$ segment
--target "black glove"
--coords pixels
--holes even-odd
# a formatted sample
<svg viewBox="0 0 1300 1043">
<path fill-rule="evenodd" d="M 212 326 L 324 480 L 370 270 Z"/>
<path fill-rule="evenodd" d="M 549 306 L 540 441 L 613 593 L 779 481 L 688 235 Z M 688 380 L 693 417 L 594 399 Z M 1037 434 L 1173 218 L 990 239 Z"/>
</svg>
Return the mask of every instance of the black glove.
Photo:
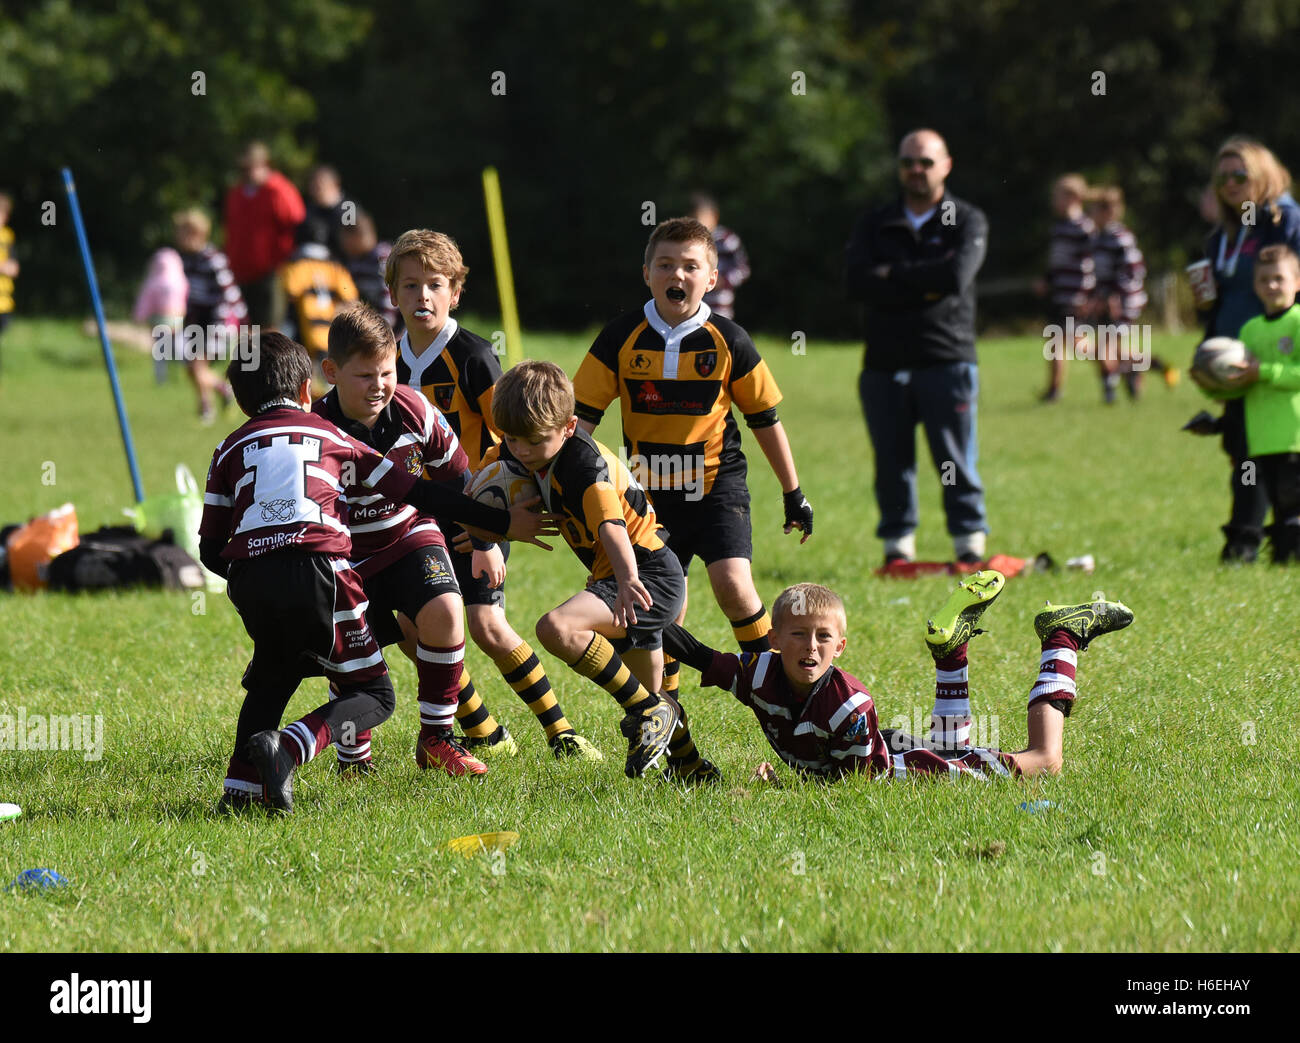
<svg viewBox="0 0 1300 1043">
<path fill-rule="evenodd" d="M 804 534 L 802 542 L 812 534 L 813 528 L 813 509 L 799 487 L 783 494 L 784 512 L 785 517 L 784 532 L 789 533 L 794 528 L 800 528 Z"/>
<path fill-rule="evenodd" d="M 1181 429 L 1197 435 L 1213 435 L 1221 432 L 1221 419 L 1213 417 L 1209 412 L 1203 410 L 1186 423 Z"/>
</svg>

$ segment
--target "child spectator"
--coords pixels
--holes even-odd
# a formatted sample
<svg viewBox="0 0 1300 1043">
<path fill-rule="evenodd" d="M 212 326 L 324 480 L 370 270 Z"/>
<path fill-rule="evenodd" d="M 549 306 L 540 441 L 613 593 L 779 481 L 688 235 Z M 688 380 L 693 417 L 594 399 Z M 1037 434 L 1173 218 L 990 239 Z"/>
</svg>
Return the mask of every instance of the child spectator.
<svg viewBox="0 0 1300 1043">
<path fill-rule="evenodd" d="M 12 209 L 12 198 L 7 194 L 0 191 L 0 338 L 2 338 L 10 322 L 14 306 L 14 280 L 19 273 L 19 262 L 12 257 L 14 238 L 12 229 L 8 224 Z"/>
<path fill-rule="evenodd" d="M 499 380 L 492 405 L 496 426 L 504 433 L 499 458 L 519 462 L 537 477 L 545 507 L 565 516 L 560 526 L 566 541 L 590 573 L 585 589 L 544 615 L 537 624 L 537 636 L 545 648 L 611 694 L 625 713 L 619 729 L 629 743 L 624 774 L 639 778 L 667 751 L 669 777 L 688 783 L 711 782 L 721 778 L 716 768 L 698 754 L 679 704 L 661 691 L 663 672 L 662 632 L 684 606 L 685 582 L 679 561 L 664 543 L 653 505 L 619 458 L 577 426 L 572 386 L 564 372 L 553 363 L 522 361 Z"/>
<path fill-rule="evenodd" d="M 235 400 L 230 387 L 209 364 L 210 360 L 228 358 L 231 339 L 239 335 L 247 317 L 243 300 L 225 256 L 209 242 L 211 223 L 201 210 L 189 209 L 177 213 L 173 219 L 175 237 L 187 286 L 184 328 L 192 332 L 199 329 L 203 331 L 202 350 L 194 353 L 196 357 L 187 360 L 187 370 L 196 392 L 201 423 L 210 423 L 215 416 L 213 393 L 219 395 L 227 407 Z"/>
<path fill-rule="evenodd" d="M 813 511 L 800 488 L 790 445 L 776 410 L 782 393 L 745 330 L 728 319 L 714 316 L 702 298 L 717 282 L 717 256 L 713 237 L 705 226 L 690 217 L 664 221 L 655 228 L 645 251 L 643 277 L 653 296 L 641 310 L 618 317 L 601 331 L 578 370 L 574 383 L 580 427 L 592 434 L 612 400 L 620 399 L 624 440 L 635 474 L 648 490 L 669 545 L 688 576 L 693 557 L 702 557 L 717 603 L 727 617 L 742 651 L 765 650 L 770 622 L 751 575 L 752 544 L 747 466 L 731 405 L 737 404 L 784 492 L 785 532 L 802 529 L 804 543 L 812 533 Z M 669 661 L 665 690 L 676 691 L 677 664 Z"/>
<path fill-rule="evenodd" d="M 719 223 L 719 210 L 716 202 L 706 194 L 698 193 L 692 197 L 692 216 L 706 227 L 712 234 L 716 248 L 718 277 L 714 288 L 705 294 L 704 301 L 715 314 L 734 320 L 735 290 L 750 277 L 751 271 L 746 251 L 740 238 L 735 232 Z"/>
<path fill-rule="evenodd" d="M 227 372 L 238 401 L 249 420 L 217 446 L 209 469 L 200 534 L 200 556 L 205 567 L 228 579 L 228 591 L 255 646 L 242 682 L 246 690 L 219 811 L 238 811 L 264 801 L 275 811 L 292 811 L 292 773 L 341 736 L 371 729 L 387 718 L 394 708 L 394 695 L 383 658 L 365 619 L 365 593 L 348 561 L 352 548 L 346 504 L 375 496 L 413 504 L 419 511 L 449 510 L 466 523 L 515 536 L 539 533 L 538 516 L 491 509 L 429 482 L 342 433 L 327 420 L 309 413 L 312 365 L 305 348 L 275 331 L 261 336 L 257 361 L 234 361 Z M 279 732 L 280 719 L 302 678 L 323 672 L 340 695 Z"/>
<path fill-rule="evenodd" d="M 419 391 L 442 412 L 467 453 L 471 470 L 481 469 L 499 439 L 491 407 L 495 384 L 502 372 L 490 343 L 459 325 L 450 313 L 457 307 L 469 270 L 454 240 L 441 233 L 422 229 L 406 231 L 398 238 L 388 258 L 385 276 L 393 304 L 399 309 L 406 329 L 398 344 L 397 381 Z M 465 605 L 471 639 L 493 662 L 509 686 L 528 707 L 543 730 L 554 756 L 601 760 L 601 753 L 574 730 L 561 709 L 542 664 L 531 647 L 514 631 L 506 617 L 504 583 L 493 582 L 493 576 L 504 576 L 509 547 L 478 543 L 471 554 L 453 553 L 452 563 Z M 491 716 L 466 671 L 462 676 L 460 721 L 468 748 L 483 754 L 513 756 L 518 747 L 508 730 Z M 437 519 L 453 542 L 461 531 L 451 519 Z"/>
<path fill-rule="evenodd" d="M 342 259 L 362 300 L 382 315 L 396 333 L 400 334 L 402 327 L 399 313 L 393 304 L 385 280 L 387 259 L 391 252 L 391 244 L 378 240 L 373 220 L 367 212 L 357 212 L 355 225 L 343 226 L 341 237 Z"/>
<path fill-rule="evenodd" d="M 1130 347 L 1128 357 L 1117 358 L 1116 377 L 1122 379 L 1131 399 L 1140 397 L 1144 365 L 1163 374 L 1166 385 L 1173 388 L 1178 381 L 1178 372 L 1156 356 L 1137 358 L 1135 349 L 1142 343 L 1137 323 L 1148 300 L 1144 287 L 1146 272 L 1143 255 L 1133 234 L 1123 223 L 1125 208 L 1123 191 L 1117 186 L 1105 186 L 1090 193 L 1088 216 L 1097 231 L 1093 246 L 1096 278 L 1097 323 L 1107 323 L 1121 331 L 1120 343 Z"/>
<path fill-rule="evenodd" d="M 177 358 L 186 307 L 188 288 L 180 256 L 175 250 L 165 247 L 158 250 L 151 256 L 145 280 L 141 285 L 133 311 L 133 321 L 151 326 L 154 343 L 153 357 L 156 383 L 163 384 L 166 380 L 168 362 Z"/>
<path fill-rule="evenodd" d="M 1271 532 L 1273 562 L 1278 564 L 1300 559 L 1300 357 L 1296 353 L 1300 340 L 1300 305 L 1295 302 L 1300 289 L 1300 257 L 1287 245 L 1278 244 L 1262 248 L 1254 264 L 1254 286 L 1265 311 L 1242 326 L 1240 338 L 1252 354 L 1235 385 L 1246 388 L 1243 401 L 1247 451 L 1274 511 Z"/>
<path fill-rule="evenodd" d="M 701 672 L 703 685 L 727 689 L 754 712 L 768 741 L 781 760 L 800 773 L 834 779 L 855 771 L 898 779 L 910 773 L 948 777 L 961 774 L 1030 775 L 1059 772 L 1063 762 L 1063 727 L 1076 697 L 1077 656 L 1096 636 L 1127 627 L 1134 617 L 1124 604 L 1101 601 L 1042 610 L 1033 621 L 1040 646 L 1039 672 L 1028 698 L 1028 748 L 1014 754 L 969 746 L 970 706 L 968 687 L 967 641 L 981 631 L 973 627 L 1000 593 L 1005 577 L 989 569 L 966 578 L 926 626 L 926 641 L 936 668 L 935 707 L 929 741 L 879 727 L 875 703 L 863 683 L 834 664 L 846 646 L 847 620 L 842 600 L 833 591 L 812 583 L 799 584 L 782 591 L 773 606 L 772 650 L 762 653 L 723 654 L 703 646 L 679 625 L 665 631 L 665 646 L 682 661 Z M 763 762 L 755 773 L 769 782 L 777 779 L 771 765 Z"/>
<path fill-rule="evenodd" d="M 1064 330 L 1071 319 L 1073 325 L 1088 321 L 1092 308 L 1092 295 L 1096 285 L 1092 245 L 1095 230 L 1083 211 L 1088 186 L 1081 175 L 1071 174 L 1059 177 L 1052 187 L 1051 203 L 1056 222 L 1051 229 L 1046 277 L 1037 284 L 1038 292 L 1048 298 L 1051 321 Z M 1065 377 L 1067 358 L 1063 355 L 1049 360 L 1049 386 L 1040 399 L 1045 402 L 1057 402 L 1061 397 Z M 1081 353 L 1086 340 L 1081 333 L 1076 332 L 1074 344 L 1065 346 Z"/>
</svg>

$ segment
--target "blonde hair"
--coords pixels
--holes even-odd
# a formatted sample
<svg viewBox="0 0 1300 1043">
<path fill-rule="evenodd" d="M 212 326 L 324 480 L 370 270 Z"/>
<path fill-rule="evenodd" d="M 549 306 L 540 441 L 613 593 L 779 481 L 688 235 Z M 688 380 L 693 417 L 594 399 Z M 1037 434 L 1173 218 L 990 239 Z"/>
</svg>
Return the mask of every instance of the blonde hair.
<svg viewBox="0 0 1300 1043">
<path fill-rule="evenodd" d="M 424 268 L 447 277 L 453 292 L 463 287 L 469 270 L 455 241 L 445 234 L 425 229 L 416 229 L 403 232 L 394 243 L 385 265 L 385 283 L 391 291 L 395 286 L 401 261 L 409 257 L 417 258 Z"/>
<path fill-rule="evenodd" d="M 1088 198 L 1089 190 L 1086 180 L 1081 174 L 1066 174 L 1057 178 L 1053 185 L 1053 192 L 1065 192 L 1082 202 Z"/>
<path fill-rule="evenodd" d="M 786 588 L 778 596 L 773 604 L 771 615 L 774 629 L 783 626 L 789 616 L 832 615 L 839 626 L 841 635 L 847 633 L 847 618 L 843 602 L 840 596 L 825 586 L 812 583 L 800 583 Z"/>
<path fill-rule="evenodd" d="M 493 419 L 501 432 L 519 438 L 529 438 L 564 427 L 573 418 L 575 401 L 572 384 L 563 370 L 556 364 L 544 361 L 524 360 L 503 374 L 494 387 L 492 402 Z"/>
<path fill-rule="evenodd" d="M 174 231 L 178 233 L 185 229 L 192 229 L 200 233 L 206 240 L 211 234 L 211 222 L 206 213 L 197 207 L 177 211 L 172 218 Z"/>
<path fill-rule="evenodd" d="M 1217 168 L 1222 159 L 1231 156 L 1240 160 L 1246 172 L 1250 191 L 1249 198 L 1257 207 L 1270 207 L 1273 224 L 1281 220 L 1280 209 L 1275 205 L 1278 199 L 1292 187 L 1291 174 L 1270 150 L 1257 140 L 1242 136 L 1233 136 L 1223 143 L 1217 152 L 1211 168 L 1211 178 L 1217 176 Z M 1224 201 L 1216 186 L 1215 193 L 1222 225 L 1227 229 L 1244 223 L 1245 214 Z"/>
</svg>

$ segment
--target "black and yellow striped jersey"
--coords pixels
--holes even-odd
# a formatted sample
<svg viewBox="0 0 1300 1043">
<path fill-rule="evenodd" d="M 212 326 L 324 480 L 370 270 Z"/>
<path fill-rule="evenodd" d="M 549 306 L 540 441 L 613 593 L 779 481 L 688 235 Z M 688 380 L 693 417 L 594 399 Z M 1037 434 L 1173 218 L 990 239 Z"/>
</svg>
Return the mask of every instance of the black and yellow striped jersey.
<svg viewBox="0 0 1300 1043">
<path fill-rule="evenodd" d="M 408 333 L 404 333 L 398 345 L 397 373 L 399 382 L 418 389 L 444 414 L 468 455 L 471 469 L 480 470 L 488 451 L 498 443 L 500 433 L 495 427 L 491 408 L 494 385 L 503 373 L 491 343 L 460 326 L 449 316 L 437 338 L 419 356 L 412 351 Z"/>
<path fill-rule="evenodd" d="M 738 428 L 730 409 L 734 400 L 752 429 L 777 423 L 776 408 L 782 397 L 773 376 L 744 329 L 729 319 L 712 314 L 704 304 L 694 318 L 669 329 L 649 301 L 641 313 L 627 313 L 607 325 L 597 337 L 573 380 L 578 418 L 596 424 L 615 397 L 621 400 L 624 442 L 634 469 L 652 491 L 697 487 L 707 495 L 719 481 L 734 479 L 743 484 L 746 472 Z"/>
<path fill-rule="evenodd" d="M 599 535 L 600 526 L 607 521 L 625 527 L 638 565 L 665 546 L 663 529 L 646 494 L 617 455 L 579 428 L 565 443 L 547 470 L 536 474 L 545 510 L 566 516 L 560 527 L 566 541 L 596 581 L 613 575 L 613 570 Z M 502 443 L 492 451 L 485 463 L 497 458 L 516 459 Z"/>
<path fill-rule="evenodd" d="M 327 351 L 329 325 L 345 304 L 358 301 L 359 294 L 346 268 L 327 257 L 317 257 L 301 249 L 281 267 L 279 275 L 279 288 L 283 296 L 284 317 L 291 325 L 292 335 L 314 355 L 322 355 Z"/>
<path fill-rule="evenodd" d="M 14 285 L 12 277 L 5 275 L 0 275 L 0 315 L 14 311 L 13 289 Z M 0 262 L 5 262 L 11 258 L 14 238 L 12 229 L 8 226 L 0 227 Z"/>
</svg>

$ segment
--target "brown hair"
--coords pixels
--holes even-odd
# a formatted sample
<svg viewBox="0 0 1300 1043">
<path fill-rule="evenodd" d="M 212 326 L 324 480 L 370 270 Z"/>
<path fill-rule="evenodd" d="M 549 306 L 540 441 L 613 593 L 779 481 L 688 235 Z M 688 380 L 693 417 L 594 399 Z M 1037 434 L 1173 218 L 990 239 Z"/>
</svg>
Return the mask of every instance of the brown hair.
<svg viewBox="0 0 1300 1043">
<path fill-rule="evenodd" d="M 1256 260 L 1256 271 L 1262 266 L 1271 265 L 1279 265 L 1289 262 L 1296 273 L 1300 275 L 1300 256 L 1286 244 L 1276 244 L 1261 249 Z"/>
<path fill-rule="evenodd" d="M 331 322 L 328 331 L 328 357 L 337 365 L 342 366 L 355 356 L 374 358 L 396 353 L 396 344 L 393 332 L 387 321 L 376 311 L 365 302 L 356 302 L 341 310 Z"/>
<path fill-rule="evenodd" d="M 263 406 L 281 399 L 295 399 L 303 383 L 312 377 L 312 364 L 310 355 L 305 347 L 281 333 L 273 331 L 260 335 L 257 353 L 253 360 L 233 359 L 227 368 L 226 377 L 242 410 L 250 417 L 256 416 Z"/>
<path fill-rule="evenodd" d="M 462 255 L 455 241 L 445 234 L 425 229 L 416 229 L 403 232 L 394 244 L 385 265 L 385 283 L 391 291 L 395 288 L 400 261 L 408 257 L 418 258 L 423 267 L 446 277 L 453 292 L 463 286 L 470 269 L 464 264 Z"/>
<path fill-rule="evenodd" d="M 847 632 L 847 618 L 843 602 L 839 595 L 827 587 L 812 583 L 800 583 L 787 588 L 780 593 L 773 604 L 771 615 L 773 628 L 783 626 L 788 617 L 826 614 L 834 617 L 840 628 L 841 635 Z"/>
<path fill-rule="evenodd" d="M 1223 158 L 1231 156 L 1240 160 L 1247 174 L 1250 191 L 1249 199 L 1258 207 L 1270 207 L 1273 224 L 1281 220 L 1281 211 L 1276 205 L 1278 199 L 1292 187 L 1291 174 L 1272 152 L 1260 142 L 1244 136 L 1233 136 L 1223 143 L 1217 152 L 1211 168 L 1212 179 L 1217 175 L 1217 167 Z M 1223 227 L 1230 228 L 1245 223 L 1245 214 L 1224 202 L 1216 187 L 1216 198 Z"/>
<path fill-rule="evenodd" d="M 514 437 L 528 438 L 564 427 L 573 417 L 575 400 L 571 382 L 563 370 L 555 363 L 525 359 L 506 372 L 497 382 L 493 391 L 492 406 L 493 419 L 501 431 Z"/>
<path fill-rule="evenodd" d="M 687 243 L 697 242 L 705 246 L 710 264 L 716 268 L 717 264 L 717 248 L 712 234 L 704 224 L 692 217 L 670 218 L 658 224 L 649 238 L 644 257 L 646 268 L 651 265 L 658 244 L 662 242 Z"/>
</svg>

